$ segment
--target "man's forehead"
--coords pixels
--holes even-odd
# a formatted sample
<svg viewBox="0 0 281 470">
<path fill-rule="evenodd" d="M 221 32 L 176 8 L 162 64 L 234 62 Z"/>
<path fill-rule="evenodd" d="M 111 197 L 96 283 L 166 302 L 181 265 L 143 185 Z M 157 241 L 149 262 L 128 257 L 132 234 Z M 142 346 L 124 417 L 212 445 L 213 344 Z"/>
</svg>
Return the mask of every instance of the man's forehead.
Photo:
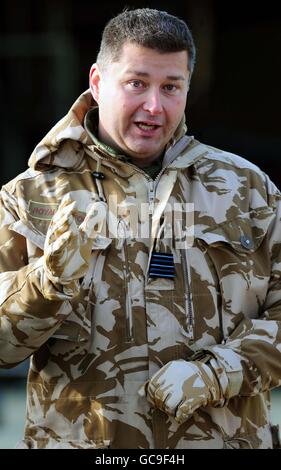
<svg viewBox="0 0 281 470">
<path fill-rule="evenodd" d="M 186 75 L 188 71 L 188 55 L 187 51 L 171 52 L 159 52 L 158 50 L 142 46 L 135 43 L 126 42 L 123 46 L 118 59 L 114 64 L 120 64 L 122 68 L 122 73 L 127 74 L 135 74 L 141 77 L 149 77 L 150 73 L 150 67 L 155 68 L 159 67 L 162 69 L 169 69 L 166 73 L 168 79 L 175 80 L 186 80 L 187 76 Z"/>
</svg>

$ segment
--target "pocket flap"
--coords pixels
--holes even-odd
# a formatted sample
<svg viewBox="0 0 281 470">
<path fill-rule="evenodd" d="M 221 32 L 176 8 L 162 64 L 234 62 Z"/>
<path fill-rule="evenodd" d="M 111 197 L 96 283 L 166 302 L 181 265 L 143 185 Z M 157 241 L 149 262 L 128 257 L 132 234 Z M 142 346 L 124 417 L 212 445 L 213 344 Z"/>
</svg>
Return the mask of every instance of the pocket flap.
<svg viewBox="0 0 281 470">
<path fill-rule="evenodd" d="M 203 230 L 196 234 L 196 238 L 201 239 L 209 245 L 211 245 L 222 242 L 229 244 L 237 251 L 244 253 L 255 252 L 259 247 L 267 234 L 270 224 L 274 217 L 274 213 L 272 209 L 268 207 L 252 211 L 218 225 Z"/>
</svg>

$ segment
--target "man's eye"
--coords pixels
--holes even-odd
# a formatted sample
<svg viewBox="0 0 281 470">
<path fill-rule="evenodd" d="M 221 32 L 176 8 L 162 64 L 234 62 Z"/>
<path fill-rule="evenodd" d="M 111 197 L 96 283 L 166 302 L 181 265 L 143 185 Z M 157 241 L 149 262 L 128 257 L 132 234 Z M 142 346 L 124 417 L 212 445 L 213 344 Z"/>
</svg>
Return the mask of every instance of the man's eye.
<svg viewBox="0 0 281 470">
<path fill-rule="evenodd" d="M 139 80 L 133 80 L 128 83 L 130 84 L 132 88 L 138 89 L 142 87 L 143 85 L 141 81 Z"/>
<path fill-rule="evenodd" d="M 172 84 L 168 84 L 164 86 L 165 90 L 169 92 L 172 92 L 176 91 L 177 87 L 174 85 Z"/>
</svg>

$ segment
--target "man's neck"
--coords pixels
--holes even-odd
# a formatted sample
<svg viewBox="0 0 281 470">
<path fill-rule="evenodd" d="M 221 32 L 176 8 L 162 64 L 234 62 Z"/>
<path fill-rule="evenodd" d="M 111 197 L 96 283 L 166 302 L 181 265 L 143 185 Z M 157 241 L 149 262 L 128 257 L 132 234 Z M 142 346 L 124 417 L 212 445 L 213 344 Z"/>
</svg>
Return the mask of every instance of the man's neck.
<svg viewBox="0 0 281 470">
<path fill-rule="evenodd" d="M 129 155 L 125 154 L 126 157 L 128 161 L 129 161 L 136 166 L 145 171 L 146 171 L 147 168 L 157 165 L 162 164 L 163 156 L 163 155 L 151 157 L 147 159 L 143 159 L 139 158 L 140 157 L 135 158 Z"/>
<path fill-rule="evenodd" d="M 107 152 L 112 156 L 118 158 L 122 158 L 140 168 L 152 178 L 154 179 L 158 175 L 162 168 L 162 163 L 163 155 L 153 157 L 148 160 L 146 159 L 134 158 L 123 153 L 121 150 L 113 148 L 109 145 L 104 143 L 100 137 L 98 129 L 98 109 L 92 109 L 86 114 L 84 124 L 86 129 L 96 145 L 103 149 Z"/>
</svg>

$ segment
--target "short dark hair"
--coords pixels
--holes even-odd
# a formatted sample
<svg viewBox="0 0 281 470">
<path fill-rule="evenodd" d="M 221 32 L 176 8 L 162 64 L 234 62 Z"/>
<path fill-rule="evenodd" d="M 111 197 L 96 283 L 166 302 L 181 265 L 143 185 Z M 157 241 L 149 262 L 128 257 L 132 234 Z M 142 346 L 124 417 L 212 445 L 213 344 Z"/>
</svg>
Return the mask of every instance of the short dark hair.
<svg viewBox="0 0 281 470">
<path fill-rule="evenodd" d="M 164 11 L 160 11 L 155 9 L 142 8 L 140 9 L 126 10 L 119 14 L 108 22 L 104 29 L 101 42 L 100 50 L 98 54 L 97 61 L 101 68 L 105 68 L 107 64 L 118 60 L 125 42 L 130 42 L 138 45 L 156 50 L 161 53 L 178 52 L 186 50 L 188 54 L 188 68 L 191 76 L 195 65 L 196 51 L 192 35 L 186 23 L 182 20 Z"/>
</svg>

